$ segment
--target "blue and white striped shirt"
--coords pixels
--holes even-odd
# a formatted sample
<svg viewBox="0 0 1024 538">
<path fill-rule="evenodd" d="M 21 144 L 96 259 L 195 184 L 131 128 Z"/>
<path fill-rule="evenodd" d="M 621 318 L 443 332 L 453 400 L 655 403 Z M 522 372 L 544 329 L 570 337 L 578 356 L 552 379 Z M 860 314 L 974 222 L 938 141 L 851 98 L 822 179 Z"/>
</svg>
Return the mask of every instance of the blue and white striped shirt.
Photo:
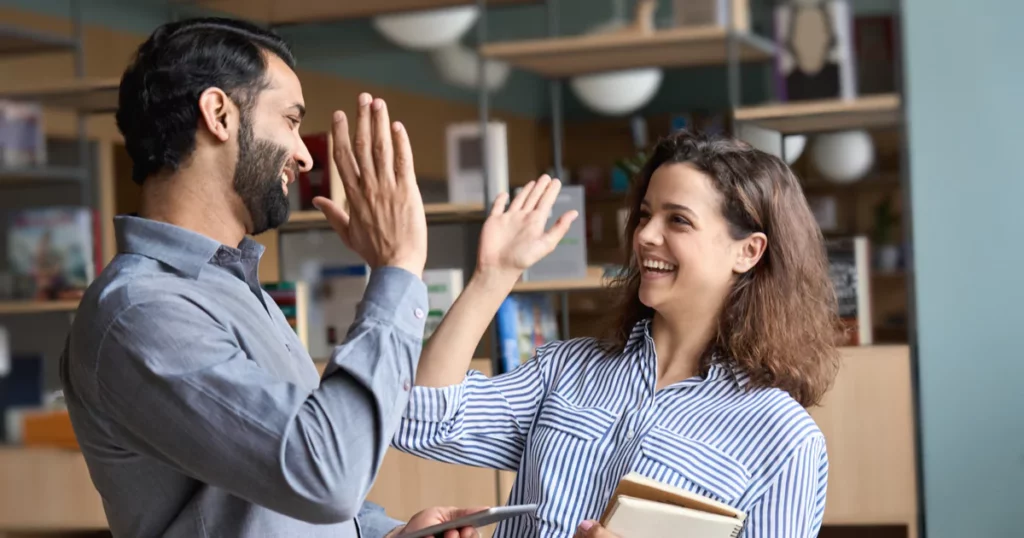
<svg viewBox="0 0 1024 538">
<path fill-rule="evenodd" d="M 498 525 L 494 537 L 571 537 L 580 521 L 599 518 L 620 478 L 631 471 L 722 501 L 748 513 L 743 538 L 806 538 L 818 535 L 825 506 L 828 463 L 824 437 L 809 414 L 789 394 L 777 389 L 744 390 L 748 377 L 725 363 L 714 364 L 706 377 L 695 377 L 656 391 L 656 355 L 647 320 L 636 325 L 623 353 L 602 352 L 594 339 L 584 338 L 552 343 L 539 349 L 535 358 L 508 373 L 490 378 L 472 370 L 461 384 L 443 388 L 415 387 L 393 446 L 402 451 L 433 460 L 518 472 L 508 503 L 539 503 L 538 516 L 514 518 Z"/>
</svg>

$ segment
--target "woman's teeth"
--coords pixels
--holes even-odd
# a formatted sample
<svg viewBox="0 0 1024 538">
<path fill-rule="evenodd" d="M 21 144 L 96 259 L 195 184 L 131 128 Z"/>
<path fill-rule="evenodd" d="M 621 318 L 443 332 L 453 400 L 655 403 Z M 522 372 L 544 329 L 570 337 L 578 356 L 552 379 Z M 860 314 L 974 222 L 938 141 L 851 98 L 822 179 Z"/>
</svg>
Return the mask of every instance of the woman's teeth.
<svg viewBox="0 0 1024 538">
<path fill-rule="evenodd" d="M 643 267 L 650 270 L 666 272 L 671 272 L 676 270 L 676 266 L 665 262 L 654 260 L 644 260 Z"/>
</svg>

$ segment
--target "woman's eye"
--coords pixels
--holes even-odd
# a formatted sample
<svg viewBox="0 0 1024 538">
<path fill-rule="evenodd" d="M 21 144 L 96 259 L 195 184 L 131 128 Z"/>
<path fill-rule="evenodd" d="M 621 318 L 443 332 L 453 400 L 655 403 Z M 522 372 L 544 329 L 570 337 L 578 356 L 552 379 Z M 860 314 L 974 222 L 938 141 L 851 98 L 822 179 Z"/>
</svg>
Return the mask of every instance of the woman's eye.
<svg viewBox="0 0 1024 538">
<path fill-rule="evenodd" d="M 672 222 L 675 224 L 687 226 L 690 224 L 688 220 L 682 217 L 676 216 L 672 218 Z"/>
</svg>

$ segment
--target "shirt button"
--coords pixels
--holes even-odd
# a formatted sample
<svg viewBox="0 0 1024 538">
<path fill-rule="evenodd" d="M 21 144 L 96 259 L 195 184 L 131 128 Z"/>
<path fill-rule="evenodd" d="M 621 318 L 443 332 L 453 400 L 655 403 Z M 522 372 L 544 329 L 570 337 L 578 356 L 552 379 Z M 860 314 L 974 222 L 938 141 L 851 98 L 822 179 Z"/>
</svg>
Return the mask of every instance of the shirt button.
<svg viewBox="0 0 1024 538">
<path fill-rule="evenodd" d="M 403 384 L 403 390 L 405 391 L 409 391 L 410 389 L 410 382 L 407 380 L 405 380 Z"/>
<path fill-rule="evenodd" d="M 635 436 L 635 432 L 633 429 L 629 429 L 627 432 L 627 438 L 629 439 L 633 439 Z"/>
<path fill-rule="evenodd" d="M 423 319 L 424 315 L 424 311 L 420 308 L 416 308 L 414 311 L 414 314 L 417 319 Z"/>
</svg>

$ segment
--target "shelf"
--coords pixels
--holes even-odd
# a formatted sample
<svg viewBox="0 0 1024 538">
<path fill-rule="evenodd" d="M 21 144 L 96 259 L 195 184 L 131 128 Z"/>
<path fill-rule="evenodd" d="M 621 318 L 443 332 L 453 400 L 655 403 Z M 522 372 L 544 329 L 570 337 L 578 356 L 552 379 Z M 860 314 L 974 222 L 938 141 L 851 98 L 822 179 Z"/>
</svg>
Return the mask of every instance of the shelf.
<svg viewBox="0 0 1024 538">
<path fill-rule="evenodd" d="M 68 166 L 55 166 L 48 165 L 35 167 L 12 167 L 8 168 L 0 167 L 0 188 L 10 185 L 49 185 L 55 182 L 79 183 L 86 179 L 87 174 L 84 168 Z"/>
<path fill-rule="evenodd" d="M 73 300 L 39 301 L 24 300 L 22 301 L 0 301 L 0 315 L 15 314 L 27 314 L 57 312 L 72 312 L 78 309 L 79 301 Z"/>
<path fill-rule="evenodd" d="M 371 1 L 305 0 L 298 2 L 287 0 L 178 0 L 185 3 L 258 22 L 278 25 L 336 21 L 341 20 L 370 17 L 379 15 L 475 4 L 475 0 L 379 0 Z M 487 7 L 534 4 L 539 4 L 542 0 L 487 0 Z"/>
<path fill-rule="evenodd" d="M 483 221 L 485 217 L 483 204 L 478 204 L 433 203 L 424 205 L 426 216 L 429 223 L 464 222 Z M 329 225 L 322 213 L 315 210 L 293 212 L 288 222 L 280 229 L 284 231 L 306 229 L 328 229 Z"/>
<path fill-rule="evenodd" d="M 727 29 L 717 26 L 695 26 L 659 30 L 652 33 L 588 34 L 584 35 L 513 42 L 492 43 L 481 47 L 481 54 L 492 59 L 505 61 L 518 68 L 553 78 L 616 70 L 653 66 L 670 67 L 690 67 L 710 65 L 722 65 L 727 63 Z M 740 60 L 745 61 L 762 61 L 772 59 L 774 47 L 770 41 L 751 35 L 745 35 L 740 38 Z"/>
<path fill-rule="evenodd" d="M 575 279 L 540 281 L 518 282 L 513 289 L 513 293 L 571 291 L 592 290 L 597 290 L 606 288 L 609 280 L 604 277 L 604 269 L 600 266 L 593 266 L 588 267 L 587 276 L 581 279 Z"/>
<path fill-rule="evenodd" d="M 8 56 L 28 54 L 58 52 L 73 52 L 76 47 L 76 42 L 73 38 L 45 33 L 21 27 L 4 24 L 0 24 L 0 56 Z"/>
<path fill-rule="evenodd" d="M 901 123 L 900 98 L 895 94 L 879 94 L 850 99 L 801 101 L 740 108 L 735 111 L 735 121 L 743 123 L 749 123 L 788 134 L 793 134 L 860 129 L 891 127 Z"/>
<path fill-rule="evenodd" d="M 87 79 L 75 79 L 42 85 L 19 88 L 7 90 L 0 94 L 0 99 L 6 99 L 37 102 L 46 107 L 69 108 L 85 113 L 99 114 L 116 112 L 117 106 L 120 80 L 116 78 Z"/>
</svg>

